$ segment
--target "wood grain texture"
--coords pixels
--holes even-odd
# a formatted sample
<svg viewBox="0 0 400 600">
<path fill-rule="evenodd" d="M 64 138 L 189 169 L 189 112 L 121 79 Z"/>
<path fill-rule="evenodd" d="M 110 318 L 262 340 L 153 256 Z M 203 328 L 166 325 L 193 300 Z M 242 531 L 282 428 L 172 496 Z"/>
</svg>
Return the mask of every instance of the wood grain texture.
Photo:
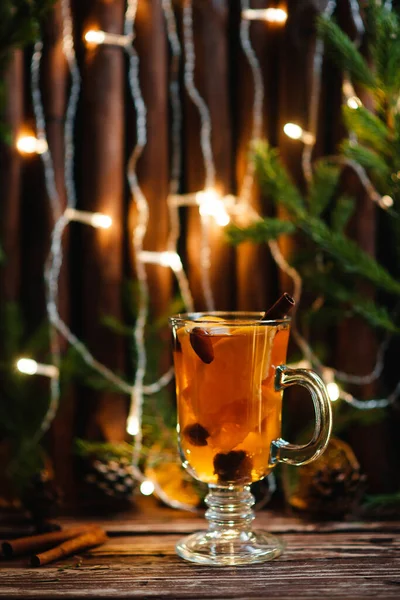
<svg viewBox="0 0 400 600">
<path fill-rule="evenodd" d="M 222 194 L 231 193 L 232 168 L 231 159 L 232 141 L 229 109 L 228 68 L 229 63 L 228 48 L 228 2 L 224 0 L 217 2 L 207 1 L 193 3 L 194 44 L 196 53 L 195 74 L 195 83 L 208 108 L 212 124 L 211 135 L 211 142 L 216 171 L 215 188 Z M 210 219 L 209 238 L 211 257 L 210 280 L 215 302 L 215 308 L 219 310 L 232 309 L 233 250 L 227 243 L 222 229 Z M 185 164 L 187 176 L 187 187 L 189 192 L 204 190 L 205 176 L 200 145 L 200 120 L 198 112 L 191 99 L 185 95 Z M 201 226 L 198 209 L 188 208 L 186 246 L 189 269 L 189 278 L 196 310 L 202 310 L 206 307 L 201 282 L 200 258 L 201 236 Z"/>
<path fill-rule="evenodd" d="M 82 305 L 83 337 L 94 355 L 111 369 L 123 371 L 124 365 L 124 341 L 101 323 L 105 316 L 111 316 L 122 321 L 121 285 L 123 278 L 123 236 L 124 154 L 124 102 L 123 95 L 125 79 L 123 54 L 113 46 L 86 47 L 82 77 L 82 99 L 83 103 L 82 118 L 83 129 L 82 150 L 82 199 L 80 209 L 105 213 L 113 219 L 112 227 L 105 230 L 86 227 L 81 231 L 83 253 L 80 259 L 84 275 Z M 121 441 L 125 437 L 126 399 L 120 394 L 108 392 L 94 394 L 85 391 L 85 405 L 88 409 L 87 416 L 86 434 L 90 437 L 115 442 Z M 84 17 L 83 31 L 92 27 L 116 33 L 122 31 L 125 3 L 121 0 L 111 3 L 106 0 L 97 0 L 93 2 L 85 2 L 83 8 L 87 11 Z"/>
<path fill-rule="evenodd" d="M 132 515 L 132 528 L 147 524 L 147 535 L 133 531 L 129 535 L 118 533 L 118 527 L 123 530 L 126 523 L 106 522 L 111 538 L 106 544 L 87 553 L 82 557 L 69 559 L 39 570 L 25 568 L 23 560 L 0 564 L 0 598 L 32 598 L 39 599 L 65 597 L 80 598 L 191 598 L 195 599 L 218 598 L 323 598 L 365 598 L 369 597 L 398 598 L 400 582 L 400 523 L 374 524 L 378 531 L 351 531 L 352 527 L 363 528 L 362 524 L 333 524 L 317 525 L 305 524 L 295 518 L 273 517 L 270 512 L 258 514 L 259 525 L 271 525 L 270 529 L 280 531 L 287 547 L 282 557 L 270 563 L 248 567 L 215 569 L 186 563 L 176 556 L 174 547 L 181 533 L 153 533 L 157 527 L 156 518 L 146 520 L 146 515 Z M 195 529 L 200 524 L 198 519 L 176 513 L 175 519 L 167 518 L 171 530 L 184 523 Z M 163 510 L 158 510 L 158 519 L 164 519 Z M 297 531 L 288 532 L 296 525 Z"/>
</svg>

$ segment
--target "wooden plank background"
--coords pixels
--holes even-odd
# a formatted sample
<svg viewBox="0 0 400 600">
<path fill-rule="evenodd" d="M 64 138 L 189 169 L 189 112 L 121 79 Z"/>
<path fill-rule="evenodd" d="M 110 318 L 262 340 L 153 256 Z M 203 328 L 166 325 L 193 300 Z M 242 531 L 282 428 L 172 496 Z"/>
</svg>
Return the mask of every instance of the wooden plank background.
<svg viewBox="0 0 400 600">
<path fill-rule="evenodd" d="M 79 209 L 105 212 L 113 216 L 113 227 L 105 232 L 73 225 L 64 245 L 66 256 L 60 280 L 60 312 L 96 355 L 112 368 L 123 371 L 130 363 L 126 343 L 100 324 L 105 314 L 123 320 L 122 292 L 125 280 L 135 278 L 130 234 L 135 222 L 135 207 L 127 191 L 124 169 L 136 137 L 132 104 L 127 89 L 127 63 L 122 50 L 114 47 L 86 48 L 81 38 L 89 26 L 121 34 L 125 1 L 85 0 L 73 3 L 74 35 L 82 82 L 76 130 L 76 180 Z M 209 108 L 212 121 L 212 142 L 219 189 L 233 193 L 240 189 L 250 136 L 253 89 L 249 66 L 239 45 L 240 0 L 194 0 L 195 81 Z M 30 332 L 45 319 L 42 269 L 49 247 L 50 217 L 43 181 L 43 169 L 39 157 L 21 158 L 13 147 L 1 146 L 0 188 L 2 192 L 1 240 L 9 261 L 1 265 L 0 284 L 2 299 L 19 302 Z M 285 121 L 306 122 L 310 97 L 310 85 L 315 33 L 311 23 L 316 13 L 325 9 L 326 0 L 287 0 L 289 19 L 285 27 L 258 22 L 251 24 L 251 39 L 262 66 L 265 88 L 264 131 L 273 144 L 277 144 L 295 179 L 301 183 L 300 155 L 301 143 L 288 140 L 281 131 Z M 163 250 L 168 234 L 167 204 L 170 154 L 170 110 L 168 96 L 169 51 L 160 0 L 140 0 L 138 6 L 135 46 L 140 58 L 140 80 L 148 112 L 148 142 L 138 166 L 139 179 L 150 206 L 150 224 L 145 240 L 145 250 Z M 290 283 L 278 273 L 266 249 L 246 244 L 235 250 L 226 244 L 222 230 L 214 226 L 211 237 L 212 258 L 211 281 L 218 309 L 262 309 L 269 306 L 283 284 L 290 291 Z M 54 425 L 51 438 L 58 477 L 64 487 L 72 478 L 70 444 L 77 433 L 112 441 L 123 440 L 128 398 L 115 394 L 71 390 Z M 63 203 L 63 122 L 70 83 L 63 54 L 60 4 L 56 2 L 55 9 L 44 29 L 44 57 L 42 65 L 42 86 L 48 134 Z M 24 58 L 19 50 L 13 55 L 7 74 L 6 117 L 14 138 L 25 124 L 32 124 L 28 49 Z M 365 450 L 365 435 L 354 436 L 355 449 L 376 490 L 389 491 L 396 488 L 396 459 L 392 434 L 385 425 L 374 431 L 380 447 L 372 453 Z M 199 142 L 199 116 L 182 85 L 184 116 L 182 136 L 184 158 L 181 193 L 201 189 L 205 181 Z M 197 309 L 205 308 L 199 279 L 199 217 L 196 209 L 182 209 L 181 214 L 184 226 L 180 245 Z M 357 353 L 349 339 L 349 324 L 344 323 L 333 358 L 340 367 L 350 366 L 357 372 L 366 371 L 376 348 L 374 336 L 363 331 Z M 176 290 L 169 270 L 151 265 L 148 270 L 153 315 L 164 314 Z M 371 203 L 360 200 L 356 220 L 362 227 L 353 229 L 355 237 L 363 246 L 375 229 L 375 215 Z M 322 135 L 326 106 L 320 105 L 321 134 L 316 148 L 319 154 L 332 152 L 330 137 Z M 252 203 L 266 214 L 273 213 L 271 205 L 254 190 Z M 350 26 L 346 0 L 339 0 L 339 17 L 345 29 Z M 334 76 L 328 64 L 324 72 L 322 98 L 326 99 L 326 85 Z M 295 245 L 282 243 L 286 255 L 296 251 Z M 265 2 L 257 0 L 252 7 L 265 7 Z M 338 110 L 331 107 L 329 114 L 338 116 Z M 175 2 L 180 20 L 181 5 Z M 339 102 L 340 92 L 330 102 Z M 361 396 L 372 391 L 357 390 Z M 374 254 L 373 245 L 365 249 Z M 335 74 L 338 91 L 341 84 Z"/>
</svg>

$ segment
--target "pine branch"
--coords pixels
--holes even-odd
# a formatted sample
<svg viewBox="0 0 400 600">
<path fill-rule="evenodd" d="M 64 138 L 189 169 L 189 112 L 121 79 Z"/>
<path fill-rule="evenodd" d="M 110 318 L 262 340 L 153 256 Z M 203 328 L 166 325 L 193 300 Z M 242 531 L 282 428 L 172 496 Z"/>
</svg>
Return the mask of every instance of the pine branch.
<svg viewBox="0 0 400 600">
<path fill-rule="evenodd" d="M 331 216 L 331 225 L 333 230 L 337 232 L 343 232 L 355 209 L 355 202 L 353 198 L 343 193 L 337 200 Z"/>
<path fill-rule="evenodd" d="M 361 276 L 383 290 L 400 296 L 400 282 L 396 281 L 393 277 L 370 256 L 363 251 L 356 243 L 337 231 L 333 231 L 323 222 L 316 218 L 310 217 L 299 222 L 299 226 L 314 242 L 319 247 L 337 261 L 341 269 L 348 273 Z"/>
<path fill-rule="evenodd" d="M 253 147 L 254 151 L 253 155 L 260 183 L 265 193 L 271 195 L 275 203 L 283 205 L 291 214 L 306 217 L 306 213 L 304 201 L 302 196 L 294 184 L 280 161 L 278 151 L 270 147 L 267 142 L 257 142 Z"/>
<path fill-rule="evenodd" d="M 281 235 L 294 233 L 295 229 L 295 225 L 289 221 L 285 221 L 273 218 L 265 218 L 262 221 L 255 223 L 244 229 L 234 225 L 230 226 L 226 231 L 230 243 L 237 245 L 250 238 L 253 242 L 258 243 L 266 242 L 277 239 Z"/>
<path fill-rule="evenodd" d="M 360 144 L 356 144 L 346 139 L 341 145 L 341 150 L 344 155 L 350 159 L 358 163 L 366 169 L 374 171 L 375 176 L 379 176 L 380 180 L 390 176 L 391 171 L 385 160 L 372 150 L 366 148 Z"/>
<path fill-rule="evenodd" d="M 341 268 L 346 272 L 361 276 L 384 290 L 400 296 L 400 284 L 382 267 L 370 256 L 360 249 L 357 244 L 338 231 L 331 230 L 322 220 L 307 213 L 302 196 L 292 182 L 276 151 L 271 149 L 266 143 L 258 143 L 255 152 L 255 160 L 261 186 L 266 193 L 270 193 L 276 203 L 285 207 L 294 223 L 301 230 L 320 248 L 337 261 Z M 262 235 L 261 231 L 263 226 L 261 221 L 252 226 L 250 233 L 246 229 L 248 237 L 243 239 L 255 239 L 259 240 Z"/>
<path fill-rule="evenodd" d="M 317 23 L 317 27 L 318 35 L 323 39 L 326 44 L 328 52 L 331 54 L 336 64 L 345 71 L 349 72 L 353 79 L 368 89 L 377 90 L 377 82 L 370 68 L 349 37 L 342 31 L 340 27 L 327 17 L 319 16 Z"/>
<path fill-rule="evenodd" d="M 388 94 L 396 93 L 397 97 L 400 78 L 398 66 L 400 59 L 400 50 L 399 41 L 400 29 L 397 14 L 393 11 L 389 11 L 383 8 L 376 12 L 377 25 L 375 31 L 375 37 L 370 45 L 370 49 L 380 87 Z"/>
<path fill-rule="evenodd" d="M 343 106 L 343 113 L 344 121 L 347 129 L 355 133 L 359 141 L 369 146 L 378 152 L 384 153 L 392 157 L 394 149 L 392 144 L 390 131 L 384 122 L 363 106 L 353 109 L 347 106 Z"/>
<path fill-rule="evenodd" d="M 332 199 L 337 186 L 340 174 L 340 168 L 331 164 L 324 160 L 320 160 L 315 163 L 313 179 L 310 186 L 308 202 L 310 214 L 314 216 L 318 216 L 322 214 Z"/>
<path fill-rule="evenodd" d="M 327 274 L 319 273 L 317 277 L 307 277 L 307 288 L 325 296 L 332 301 L 342 306 L 340 314 L 348 316 L 351 314 L 360 316 L 373 327 L 384 330 L 391 333 L 400 333 L 400 329 L 393 321 L 386 308 L 377 304 L 371 299 L 352 290 L 352 286 L 345 281 L 341 281 L 332 274 Z"/>
</svg>

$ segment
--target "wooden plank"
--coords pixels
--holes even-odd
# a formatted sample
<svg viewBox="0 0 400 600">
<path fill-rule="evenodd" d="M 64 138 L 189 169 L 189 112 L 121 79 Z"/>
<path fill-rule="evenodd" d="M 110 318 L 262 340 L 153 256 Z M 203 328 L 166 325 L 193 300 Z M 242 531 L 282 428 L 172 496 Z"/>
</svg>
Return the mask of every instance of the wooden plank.
<svg viewBox="0 0 400 600">
<path fill-rule="evenodd" d="M 137 166 L 139 183 L 149 205 L 149 220 L 144 243 L 145 251 L 165 251 L 167 247 L 167 240 L 169 229 L 169 220 L 167 198 L 169 189 L 168 156 L 168 95 L 167 72 L 168 47 L 166 37 L 164 18 L 161 3 L 154 0 L 144 2 L 139 2 L 135 27 L 135 38 L 134 45 L 140 59 L 140 79 L 141 89 L 147 109 L 147 142 Z M 146 265 L 152 314 L 156 317 L 164 315 L 171 301 L 172 279 L 171 270 L 160 265 Z M 132 199 L 129 210 L 129 223 L 132 228 L 136 225 L 136 204 Z M 129 237 L 129 245 L 133 265 L 135 260 L 132 243 Z M 135 133 L 135 125 L 133 124 L 127 135 L 133 137 Z M 128 137 L 128 147 L 132 148 L 135 142 Z M 163 339 L 169 340 L 169 334 L 164 331 Z M 168 346 L 167 364 L 170 361 Z"/>
<path fill-rule="evenodd" d="M 63 517 L 57 521 L 64 527 L 94 523 L 106 529 L 110 535 L 125 535 L 131 533 L 147 533 L 151 534 L 158 533 L 183 533 L 205 528 L 205 519 L 202 511 L 197 514 L 180 512 L 165 508 L 143 510 L 143 503 L 139 503 L 139 510 L 128 514 L 117 514 L 113 519 L 101 517 L 89 518 Z M 256 512 L 255 527 L 265 528 L 274 533 L 293 533 L 312 534 L 316 532 L 369 532 L 400 532 L 400 522 L 377 522 L 347 521 L 308 522 L 296 517 L 290 517 L 268 511 Z"/>
<path fill-rule="evenodd" d="M 42 96 L 46 118 L 47 138 L 52 157 L 55 181 L 62 212 L 66 207 L 65 179 L 64 168 L 64 124 L 67 98 L 68 74 L 67 64 L 62 45 L 62 24 L 61 3 L 58 1 L 45 23 L 43 38 L 42 78 L 43 84 Z M 68 504 L 74 502 L 76 490 L 73 469 L 73 462 L 71 451 L 74 435 L 74 427 L 76 416 L 76 405 L 74 391 L 70 388 L 65 391 L 57 414 L 52 424 L 49 438 L 50 452 L 54 467 L 56 482 L 64 492 L 64 502 Z M 70 292 L 69 269 L 69 227 L 63 235 L 63 261 L 60 272 L 59 279 L 58 309 L 61 318 L 70 323 Z M 68 344 L 62 336 L 58 336 L 59 347 L 62 353 L 66 352 Z"/>
<path fill-rule="evenodd" d="M 86 46 L 82 74 L 82 155 L 76 158 L 82 161 L 82 201 L 78 207 L 88 211 L 101 212 L 110 216 L 114 222 L 109 229 L 95 229 L 91 227 L 77 225 L 82 241 L 83 254 L 72 258 L 81 264 L 83 274 L 81 307 L 75 307 L 81 314 L 84 340 L 95 356 L 113 370 L 122 372 L 124 368 L 124 340 L 102 325 L 102 319 L 108 315 L 122 321 L 123 241 L 124 169 L 124 55 L 120 48 L 109 46 L 90 47 Z M 80 422 L 86 421 L 85 433 L 88 438 L 117 442 L 125 439 L 126 398 L 118 393 L 85 390 L 81 405 Z M 105 0 L 83 3 L 83 31 L 92 28 L 117 33 L 122 33 L 125 3 L 121 0 L 111 3 Z"/>
<path fill-rule="evenodd" d="M 238 310 L 266 310 L 273 302 L 277 294 L 276 272 L 269 250 L 265 244 L 255 244 L 251 242 L 246 242 L 239 245 L 236 250 L 237 304 Z M 236 108 L 234 126 L 236 130 L 236 168 L 237 192 L 240 193 L 247 167 L 253 124 L 254 84 L 253 77 L 249 63 L 239 42 L 240 36 L 240 22 L 241 2 L 233 2 L 236 28 L 230 33 L 236 45 L 236 53 L 233 57 L 235 67 L 231 76 L 235 78 L 233 88 L 235 95 Z M 265 89 L 263 107 L 263 127 L 262 136 L 267 138 L 271 144 L 275 144 L 277 123 L 278 89 L 277 84 L 279 63 L 277 56 L 284 33 L 284 27 L 270 25 L 263 21 L 252 21 L 249 28 L 250 41 L 262 70 Z M 269 206 L 262 205 L 258 185 L 255 184 L 250 195 L 251 206 L 260 214 L 271 216 L 274 211 L 269 200 Z M 265 9 L 265 0 L 258 0 L 250 4 L 253 9 Z"/>
<path fill-rule="evenodd" d="M 373 597 L 398 598 L 400 557 L 398 536 L 360 534 L 352 535 L 340 533 L 305 536 L 301 534 L 283 536 L 288 548 L 281 558 L 270 563 L 240 568 L 227 567 L 221 570 L 189 564 L 179 559 L 173 551 L 178 535 L 112 539 L 104 546 L 85 555 L 81 566 L 77 567 L 77 559 L 71 559 L 40 569 L 21 568 L 21 560 L 1 569 L 0 598 L 55 598 L 59 597 L 90 598 L 227 598 L 288 598 L 292 597 L 315 598 Z"/>
<path fill-rule="evenodd" d="M 15 50 L 11 56 L 9 65 L 3 75 L 4 79 L 5 93 L 3 111 L 3 119 L 9 130 L 12 142 L 10 146 L 2 140 L 0 147 L 0 183 L 1 187 L 0 230 L 1 243 L 5 258 L 0 267 L 0 296 L 2 303 L 11 302 L 17 302 L 20 292 L 20 226 L 21 158 L 14 145 L 21 128 L 23 116 L 23 56 L 21 50 Z"/>
<path fill-rule="evenodd" d="M 222 194 L 231 193 L 232 166 L 231 161 L 231 124 L 229 118 L 228 75 L 228 3 L 224 0 L 213 2 L 208 0 L 203 2 L 193 2 L 194 41 L 196 54 L 195 83 L 209 110 L 212 125 L 211 134 L 211 141 L 216 171 L 215 187 Z M 215 308 L 219 310 L 232 310 L 233 249 L 225 242 L 223 229 L 210 219 L 209 240 L 211 255 L 210 280 L 215 302 Z M 200 121 L 197 109 L 186 93 L 185 100 L 185 161 L 188 191 L 193 192 L 205 189 L 203 159 L 200 149 Z M 201 238 L 201 228 L 198 208 L 188 208 L 186 243 L 189 268 L 189 278 L 196 310 L 202 310 L 206 307 L 201 282 L 200 256 Z"/>
</svg>

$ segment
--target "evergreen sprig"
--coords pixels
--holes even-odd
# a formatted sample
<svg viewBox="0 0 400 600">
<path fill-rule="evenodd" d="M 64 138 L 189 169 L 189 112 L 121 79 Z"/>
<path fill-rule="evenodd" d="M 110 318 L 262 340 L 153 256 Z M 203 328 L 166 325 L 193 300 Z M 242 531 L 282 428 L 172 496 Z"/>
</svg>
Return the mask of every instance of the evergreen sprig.
<svg viewBox="0 0 400 600">
<path fill-rule="evenodd" d="M 343 71 L 347 71 L 355 81 L 372 90 L 376 90 L 379 86 L 371 69 L 352 41 L 333 20 L 326 16 L 321 16 L 317 22 L 317 27 L 318 35 L 326 42 L 328 51 L 332 56 L 335 62 Z"/>
<path fill-rule="evenodd" d="M 355 208 L 355 202 L 354 198 L 346 194 L 341 194 L 337 199 L 334 207 L 331 214 L 331 226 L 334 231 L 338 232 L 343 233 L 344 230 L 354 212 Z"/>
<path fill-rule="evenodd" d="M 384 159 L 375 151 L 357 143 L 356 144 L 349 140 L 345 140 L 341 145 L 341 151 L 345 156 L 361 165 L 366 169 L 374 172 L 375 176 L 382 180 L 389 177 L 391 169 Z"/>
<path fill-rule="evenodd" d="M 344 122 L 348 130 L 352 131 L 358 137 L 358 143 L 363 143 L 379 152 L 383 153 L 387 156 L 391 156 L 394 151 L 391 132 L 385 123 L 377 116 L 363 106 L 360 106 L 355 109 L 345 105 L 343 108 L 343 114 Z"/>
<path fill-rule="evenodd" d="M 339 181 L 340 173 L 340 168 L 326 160 L 320 160 L 315 163 L 313 176 L 308 195 L 308 204 L 310 214 L 315 217 L 319 217 L 325 210 L 327 208 L 333 197 Z"/>
<path fill-rule="evenodd" d="M 241 228 L 232 224 L 226 231 L 229 240 L 232 244 L 237 245 L 251 238 L 252 242 L 259 243 L 266 242 L 277 239 L 281 235 L 294 233 L 296 228 L 294 224 L 290 222 L 274 218 L 266 218 L 245 228 Z"/>
<path fill-rule="evenodd" d="M 341 231 L 332 229 L 321 219 L 310 214 L 305 208 L 304 198 L 292 182 L 276 150 L 270 148 L 266 142 L 259 142 L 255 150 L 255 162 L 261 185 L 265 193 L 269 194 L 277 205 L 283 206 L 287 210 L 289 218 L 297 227 L 321 249 L 337 261 L 338 265 L 346 272 L 359 275 L 384 290 L 400 296 L 400 283 L 396 280 L 370 256 L 363 251 L 356 243 L 344 235 Z M 248 239 L 260 239 L 262 225 L 255 223 L 248 234 Z"/>
</svg>

